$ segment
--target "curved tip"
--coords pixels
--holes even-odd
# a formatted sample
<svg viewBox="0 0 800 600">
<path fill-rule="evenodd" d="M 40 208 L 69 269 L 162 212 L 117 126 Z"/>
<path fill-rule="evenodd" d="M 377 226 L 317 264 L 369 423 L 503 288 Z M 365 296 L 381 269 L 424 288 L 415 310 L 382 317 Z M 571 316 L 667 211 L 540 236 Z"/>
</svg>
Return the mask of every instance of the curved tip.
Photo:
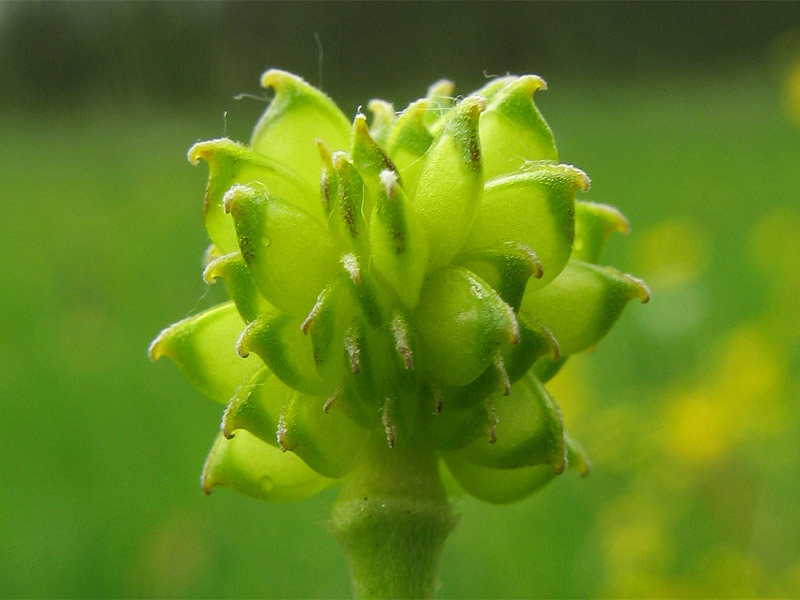
<svg viewBox="0 0 800 600">
<path fill-rule="evenodd" d="M 196 143 L 190 147 L 187 153 L 187 159 L 191 164 L 196 166 L 202 158 L 207 162 L 212 154 L 211 150 L 212 144 L 217 140 L 209 140 Z"/>
<path fill-rule="evenodd" d="M 584 171 L 572 165 L 559 165 L 565 170 L 569 172 L 574 177 L 577 188 L 584 192 L 588 191 L 591 185 L 591 179 Z"/>
<path fill-rule="evenodd" d="M 251 326 L 244 327 L 245 328 L 237 339 L 235 345 L 235 350 L 238 355 L 243 358 L 247 358 L 250 353 L 250 332 Z"/>
<path fill-rule="evenodd" d="M 264 89 L 271 87 L 278 91 L 287 84 L 303 84 L 308 85 L 303 79 L 292 73 L 279 69 L 275 69 L 273 68 L 266 71 L 261 75 L 260 84 Z"/>
<path fill-rule="evenodd" d="M 591 180 L 589 176 L 584 172 L 580 170 L 580 183 L 581 191 L 585 192 L 588 191 L 591 185 Z"/>
<path fill-rule="evenodd" d="M 329 149 L 323 140 L 318 137 L 315 141 L 315 145 L 319 153 L 321 159 L 324 164 L 328 165 L 332 164 L 331 158 L 331 154 Z"/>
<path fill-rule="evenodd" d="M 541 332 L 544 334 L 547 339 L 548 344 L 550 352 L 550 357 L 553 362 L 555 362 L 561 359 L 561 351 L 560 346 L 558 341 L 550 329 L 542 325 L 539 326 Z"/>
<path fill-rule="evenodd" d="M 648 303 L 651 297 L 651 293 L 649 288 L 643 280 L 629 275 L 628 277 L 630 278 L 633 284 L 636 291 L 635 297 L 638 297 L 641 301 L 644 304 Z"/>
<path fill-rule="evenodd" d="M 552 464 L 553 468 L 554 475 L 559 475 L 563 473 L 568 466 L 568 462 L 566 456 L 566 452 L 564 458 L 565 459 L 556 462 Z"/>
<path fill-rule="evenodd" d="M 542 162 L 546 168 L 552 169 L 553 172 L 558 173 L 559 172 L 572 178 L 574 188 L 584 192 L 588 191 L 591 185 L 591 178 L 581 169 L 576 166 L 562 163 L 558 164 L 552 164 L 548 167 L 546 162 Z"/>
<path fill-rule="evenodd" d="M 539 90 L 547 91 L 548 87 L 546 81 L 538 75 L 530 74 L 522 75 L 514 85 L 518 85 L 530 93 L 531 95 Z"/>
<path fill-rule="evenodd" d="M 517 249 L 521 252 L 524 258 L 527 271 L 536 279 L 542 279 L 544 272 L 542 263 L 535 251 L 527 245 L 522 243 L 508 243 L 506 244 Z"/>
<path fill-rule="evenodd" d="M 227 137 L 221 137 L 194 143 L 187 152 L 187 158 L 192 165 L 197 165 L 201 159 L 208 163 L 212 162 L 219 151 L 225 151 L 232 154 L 237 148 L 240 152 L 244 149 L 241 145 Z"/>
<path fill-rule="evenodd" d="M 255 192 L 251 187 L 240 184 L 235 184 L 223 195 L 222 202 L 223 211 L 227 214 L 241 202 L 245 200 L 251 199 L 255 196 Z"/>
<path fill-rule="evenodd" d="M 426 96 L 429 98 L 440 97 L 451 97 L 455 87 L 455 85 L 453 81 L 443 78 L 435 82 L 429 86 Z"/>
<path fill-rule="evenodd" d="M 219 269 L 219 264 L 222 257 L 217 257 L 209 262 L 204 269 L 202 275 L 204 282 L 210 285 L 216 282 L 217 278 L 220 276 Z"/>
<path fill-rule="evenodd" d="M 472 95 L 465 98 L 458 104 L 457 108 L 463 111 L 467 111 L 470 116 L 477 116 L 486 109 L 487 102 L 485 97 L 478 95 Z"/>
<path fill-rule="evenodd" d="M 170 356 L 170 343 L 173 336 L 179 333 L 185 321 L 180 321 L 163 329 L 148 347 L 148 353 L 149 357 L 152 361 L 156 361 L 165 356 Z"/>
<path fill-rule="evenodd" d="M 595 215 L 602 218 L 604 233 L 609 235 L 615 232 L 625 234 L 629 233 L 629 222 L 625 215 L 615 207 L 607 204 L 589 201 L 580 201 L 580 205 Z"/>
<path fill-rule="evenodd" d="M 160 332 L 156 338 L 152 341 L 148 347 L 148 355 L 151 361 L 156 361 L 166 354 L 166 350 L 162 347 L 165 339 L 168 333 L 171 328 L 169 327 Z"/>
<path fill-rule="evenodd" d="M 228 405 L 223 413 L 220 425 L 220 429 L 222 434 L 225 438 L 229 440 L 235 437 L 235 426 L 231 423 L 232 417 L 231 413 L 232 411 L 231 406 L 232 408 L 233 399 L 230 405 Z M 235 401 L 236 396 L 234 396 Z"/>
</svg>

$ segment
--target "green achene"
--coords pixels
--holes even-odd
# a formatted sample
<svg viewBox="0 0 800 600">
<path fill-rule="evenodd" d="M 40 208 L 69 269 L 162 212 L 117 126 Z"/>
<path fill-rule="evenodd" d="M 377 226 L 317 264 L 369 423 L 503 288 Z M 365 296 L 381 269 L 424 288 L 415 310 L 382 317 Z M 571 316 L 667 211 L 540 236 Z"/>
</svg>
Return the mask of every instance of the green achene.
<svg viewBox="0 0 800 600">
<path fill-rule="evenodd" d="M 228 407 L 202 473 L 203 490 L 224 486 L 266 501 L 291 501 L 306 498 L 333 484 L 341 487 L 330 524 L 348 556 L 357 597 L 433 597 L 437 588 L 441 546 L 455 522 L 448 496 L 457 486 L 485 502 L 504 503 L 524 498 L 568 469 L 588 473 L 588 459 L 564 429 L 560 410 L 544 385 L 572 354 L 591 348 L 607 333 L 631 299 L 649 300 L 644 282 L 598 263 L 609 234 L 627 230 L 627 221 L 614 207 L 575 199 L 589 187 L 589 177 L 575 166 L 560 164 L 551 131 L 533 102 L 533 93 L 547 86 L 535 75 L 497 77 L 472 94 L 453 101 L 451 81 L 436 81 L 425 96 L 398 113 L 384 100 L 370 100 L 371 122 L 361 112 L 350 122 L 327 96 L 291 73 L 269 69 L 261 80 L 276 93 L 246 146 L 226 138 L 200 142 L 189 150 L 190 162 L 206 161 L 211 172 L 204 203 L 205 224 L 211 241 L 204 277 L 208 283 L 222 280 L 232 300 L 183 320 L 162 331 L 149 347 L 152 359 L 169 356 L 201 392 Z"/>
</svg>

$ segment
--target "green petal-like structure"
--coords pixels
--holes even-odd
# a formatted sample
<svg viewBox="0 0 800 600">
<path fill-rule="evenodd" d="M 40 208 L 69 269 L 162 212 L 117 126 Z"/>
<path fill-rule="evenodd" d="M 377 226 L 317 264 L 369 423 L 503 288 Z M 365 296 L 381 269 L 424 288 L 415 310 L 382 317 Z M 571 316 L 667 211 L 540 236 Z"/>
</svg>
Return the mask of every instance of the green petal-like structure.
<svg viewBox="0 0 800 600">
<path fill-rule="evenodd" d="M 225 138 L 196 143 L 188 152 L 191 163 L 207 162 L 210 172 L 204 205 L 205 226 L 212 244 L 203 276 L 209 284 L 222 280 L 231 300 L 166 328 L 150 345 L 151 358 L 170 357 L 200 391 L 226 406 L 220 431 L 202 473 L 203 489 L 222 485 L 264 500 L 299 500 L 347 477 L 370 459 L 377 439 L 394 449 L 410 445 L 439 458 L 440 465 L 465 491 L 487 502 L 504 503 L 522 499 L 569 468 L 587 474 L 590 465 L 582 449 L 564 430 L 560 408 L 544 386 L 572 354 L 595 347 L 633 298 L 646 302 L 650 294 L 642 280 L 597 263 L 611 233 L 628 231 L 627 220 L 613 207 L 576 198 L 590 187 L 589 177 L 575 166 L 559 163 L 553 134 L 533 101 L 534 92 L 547 88 L 537 75 L 503 76 L 454 101 L 452 81 L 441 80 L 399 114 L 383 99 L 368 102 L 371 121 L 359 112 L 351 121 L 326 95 L 293 74 L 273 69 L 264 73 L 261 83 L 275 93 L 247 145 Z"/>
</svg>

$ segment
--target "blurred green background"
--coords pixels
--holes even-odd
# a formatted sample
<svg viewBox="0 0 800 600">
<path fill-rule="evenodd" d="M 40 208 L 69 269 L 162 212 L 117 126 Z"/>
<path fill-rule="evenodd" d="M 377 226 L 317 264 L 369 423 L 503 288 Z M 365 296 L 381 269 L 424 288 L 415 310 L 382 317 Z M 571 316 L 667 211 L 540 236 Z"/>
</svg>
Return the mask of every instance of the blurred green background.
<svg viewBox="0 0 800 600">
<path fill-rule="evenodd" d="M 222 410 L 196 393 L 171 363 L 149 363 L 144 350 L 162 327 L 216 301 L 220 291 L 201 282 L 201 257 L 207 242 L 200 218 L 206 170 L 188 165 L 184 153 L 194 141 L 225 134 L 243 141 L 265 104 L 257 76 L 268 67 L 288 69 L 323 87 L 348 115 L 377 95 L 402 107 L 440 77 L 454 78 L 461 94 L 480 86 L 488 74 L 536 72 L 551 85 L 535 99 L 555 132 L 562 160 L 588 171 L 594 186 L 583 198 L 614 204 L 631 219 L 631 235 L 612 239 L 605 261 L 645 278 L 654 292 L 650 305 L 633 304 L 597 351 L 574 359 L 551 386 L 570 430 L 593 458 L 593 473 L 585 480 L 569 472 L 538 494 L 512 506 L 494 507 L 465 497 L 456 501 L 462 522 L 446 545 L 442 597 L 796 597 L 800 595 L 800 132 L 800 7 L 797 3 L 611 4 L 502 3 L 2 3 L 0 7 L 0 388 L 0 596 L 12 597 L 344 597 L 350 594 L 345 562 L 324 524 L 334 490 L 300 504 L 268 505 L 222 490 L 203 497 L 197 480 Z"/>
</svg>

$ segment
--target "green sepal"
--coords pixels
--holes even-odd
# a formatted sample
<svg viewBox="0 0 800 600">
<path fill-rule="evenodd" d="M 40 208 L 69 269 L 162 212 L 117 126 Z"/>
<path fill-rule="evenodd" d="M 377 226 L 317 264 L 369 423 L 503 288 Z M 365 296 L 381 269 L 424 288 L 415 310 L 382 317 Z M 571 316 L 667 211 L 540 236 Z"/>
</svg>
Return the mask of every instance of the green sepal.
<svg viewBox="0 0 800 600">
<path fill-rule="evenodd" d="M 395 310 L 389 324 L 389 330 L 393 344 L 393 355 L 396 369 L 400 371 L 414 371 L 415 367 L 415 338 L 412 333 L 412 329 L 409 316 L 399 310 Z"/>
<path fill-rule="evenodd" d="M 403 188 L 399 185 L 395 171 L 387 170 L 381 173 L 381 185 L 378 190 L 377 199 L 370 222 L 369 238 L 371 251 L 372 265 L 391 286 L 406 306 L 412 308 L 417 304 L 429 257 L 428 244 L 424 231 L 418 220 L 412 207 L 407 202 Z"/>
<path fill-rule="evenodd" d="M 336 386 L 336 380 L 321 374 L 314 353 L 314 349 L 311 337 L 303 333 L 302 328 L 303 319 L 278 311 L 259 317 L 245 328 L 236 344 L 237 352 L 242 356 L 246 356 L 251 352 L 258 354 L 271 371 L 287 385 L 302 392 L 314 395 L 330 394 Z M 336 365 L 332 364 L 330 369 L 335 370 Z"/>
<path fill-rule="evenodd" d="M 237 185 L 230 189 L 224 197 L 225 210 L 231 214 L 236 227 L 239 249 L 254 282 L 265 299 L 277 308 L 290 314 L 305 316 L 313 306 L 319 293 L 333 278 L 339 270 L 336 260 L 337 254 L 324 225 L 305 212 L 269 195 L 269 193 L 252 187 Z"/>
<path fill-rule="evenodd" d="M 348 276 L 346 280 L 356 305 L 372 327 L 380 327 L 385 324 L 387 315 L 384 307 L 388 305 L 390 293 L 377 283 L 371 272 L 362 266 L 362 261 L 353 253 L 342 255 L 340 262 Z"/>
<path fill-rule="evenodd" d="M 491 503 L 500 504 L 513 502 L 523 499 L 556 478 L 557 476 L 549 465 L 540 465 L 510 469 L 493 469 L 472 464 L 453 453 L 445 454 L 447 472 L 443 474 L 443 479 L 448 482 L 446 475 L 450 475 L 456 483 L 469 493 L 477 498 Z M 564 436 L 567 448 L 568 470 L 577 470 L 583 476 L 588 475 L 590 468 L 589 462 L 581 446 L 565 431 Z M 449 495 L 455 495 L 459 490 L 450 488 Z"/>
<path fill-rule="evenodd" d="M 293 452 L 315 471 L 327 477 L 340 478 L 347 474 L 355 465 L 362 449 L 369 435 L 367 431 L 359 427 L 342 412 L 332 407 L 328 412 L 324 410 L 326 398 L 294 392 L 283 409 L 278 428 L 278 442 L 282 450 Z"/>
<path fill-rule="evenodd" d="M 442 383 L 455 386 L 466 385 L 473 381 L 487 368 L 502 347 L 518 343 L 520 338 L 520 328 L 513 309 L 485 282 L 476 275 L 463 267 L 449 266 L 435 271 L 426 279 L 415 314 L 414 319 L 423 355 L 422 361 L 431 376 Z"/>
<path fill-rule="evenodd" d="M 326 378 L 339 376 L 343 368 L 340 351 L 348 322 L 353 310 L 349 279 L 346 275 L 341 275 L 321 292 L 313 308 L 301 325 L 302 332 L 310 336 L 312 345 L 314 361 L 321 376 Z"/>
<path fill-rule="evenodd" d="M 372 138 L 382 147 L 386 147 L 390 132 L 396 120 L 396 116 L 393 104 L 381 99 L 371 99 L 367 105 L 368 110 L 372 113 L 373 117 L 370 125 L 369 132 Z"/>
<path fill-rule="evenodd" d="M 313 496 L 332 483 L 330 479 L 324 477 L 310 468 L 296 455 L 289 453 L 282 453 L 279 449 L 269 445 L 243 430 L 238 430 L 233 438 L 228 439 L 220 432 L 204 464 L 201 481 L 204 492 L 209 494 L 214 486 L 226 487 L 261 500 L 284 502 L 298 501 Z"/>
<path fill-rule="evenodd" d="M 515 311 L 519 309 L 528 281 L 531 276 L 538 280 L 543 274 L 541 263 L 533 250 L 523 244 L 508 242 L 500 247 L 475 249 L 455 258 L 454 263 L 465 267 L 486 281 Z"/>
<path fill-rule="evenodd" d="M 251 278 L 246 263 L 238 251 L 215 258 L 208 263 L 203 273 L 204 280 L 209 284 L 214 283 L 217 278 L 223 278 L 228 294 L 234 302 L 239 313 L 246 322 L 251 322 L 261 314 L 275 310 L 263 297 L 257 289 Z"/>
<path fill-rule="evenodd" d="M 163 330 L 150 345 L 148 352 L 152 361 L 167 356 L 175 362 L 184 374 L 201 393 L 225 405 L 239 386 L 247 381 L 261 366 L 258 361 L 242 359 L 235 351 L 236 341 L 245 325 L 233 302 L 227 302 L 180 321 Z"/>
<path fill-rule="evenodd" d="M 328 220 L 328 227 L 335 239 L 340 240 L 344 248 L 355 251 L 358 255 L 367 258 L 369 253 L 368 235 L 364 212 L 371 209 L 371 203 L 367 202 L 364 180 L 356 167 L 343 152 L 335 152 L 332 156 L 331 163 L 336 179 L 336 192 Z"/>
<path fill-rule="evenodd" d="M 472 97 L 464 100 L 446 115 L 440 129 L 423 159 L 413 197 L 413 207 L 428 239 L 430 250 L 429 260 L 431 269 L 448 264 L 464 242 L 470 230 L 483 189 L 483 179 L 481 165 L 481 144 L 478 134 L 478 122 L 480 113 L 484 106 L 484 99 L 477 97 Z"/>
<path fill-rule="evenodd" d="M 390 378 L 385 379 L 379 409 L 379 414 L 387 444 L 392 448 L 401 448 L 413 438 L 417 428 L 420 408 L 420 395 L 416 388 L 410 389 L 408 385 L 404 385 L 396 378 Z"/>
<path fill-rule="evenodd" d="M 537 163 L 522 171 L 487 182 L 481 203 L 478 207 L 475 222 L 461 252 L 496 246 L 505 243 L 520 244 L 534 252 L 542 265 L 542 277 L 528 281 L 527 290 L 540 288 L 555 278 L 569 259 L 574 236 L 574 205 L 576 193 L 588 188 L 589 180 L 585 173 L 572 166 L 549 163 Z"/>
<path fill-rule="evenodd" d="M 346 365 L 346 374 L 334 400 L 332 406 L 342 405 L 342 409 L 358 424 L 368 428 L 373 427 L 380 422 L 379 410 L 383 388 L 383 380 L 381 376 L 388 363 L 384 350 L 380 342 L 381 333 L 373 330 L 360 315 L 352 319 L 345 336 L 343 347 L 343 355 Z"/>
<path fill-rule="evenodd" d="M 430 107 L 430 100 L 423 98 L 412 103 L 399 115 L 390 132 L 386 146 L 387 152 L 396 166 L 402 179 L 404 188 L 409 195 L 414 192 L 422 163 L 422 158 L 430 147 L 433 141 L 433 135 L 425 124 L 426 114 Z"/>
<path fill-rule="evenodd" d="M 516 382 L 507 398 L 499 397 L 493 400 L 496 422 L 496 430 L 492 432 L 489 438 L 478 439 L 456 452 L 460 458 L 475 465 L 497 469 L 511 469 L 542 464 L 550 465 L 555 473 L 561 473 L 566 467 L 567 453 L 564 438 L 564 430 L 560 409 L 541 383 L 534 376 L 528 375 Z"/>
<path fill-rule="evenodd" d="M 504 504 L 518 501 L 528 496 L 557 477 L 549 465 L 538 465 L 513 469 L 495 469 L 479 466 L 466 461 L 453 453 L 445 455 L 444 461 L 449 472 L 460 486 L 471 495 L 481 500 L 495 504 Z"/>
<path fill-rule="evenodd" d="M 243 429 L 265 442 L 278 447 L 277 434 L 279 418 L 283 407 L 294 391 L 263 366 L 249 381 L 238 388 L 223 414 L 221 429 L 224 435 L 229 438 L 234 436 L 237 430 Z"/>
<path fill-rule="evenodd" d="M 643 303 L 649 300 L 650 293 L 644 282 L 610 267 L 600 266 L 571 259 L 560 275 L 546 287 L 525 294 L 521 309 L 550 330 L 558 341 L 563 357 L 592 347 L 607 333 L 629 302 L 638 297 Z"/>
<path fill-rule="evenodd" d="M 480 135 L 483 146 L 484 173 L 487 180 L 497 176 L 514 172 L 530 161 L 548 160 L 556 161 L 558 157 L 552 132 L 533 102 L 534 91 L 547 88 L 545 82 L 536 75 L 524 75 L 493 92 L 484 112 L 480 119 Z"/>
<path fill-rule="evenodd" d="M 322 169 L 320 179 L 320 196 L 322 207 L 326 220 L 328 220 L 338 198 L 338 175 L 333 166 L 332 157 L 328 148 L 321 140 L 317 140 L 316 144 L 322 163 Z"/>
<path fill-rule="evenodd" d="M 470 409 L 495 392 L 507 394 L 511 385 L 525 375 L 539 361 L 559 356 L 560 351 L 556 340 L 548 330 L 535 324 L 525 314 L 517 314 L 520 334 L 519 343 L 502 347 L 500 354 L 495 356 L 493 363 L 475 380 L 466 386 L 456 386 L 440 385 L 442 406 L 449 410 L 461 411 Z"/>
<path fill-rule="evenodd" d="M 276 69 L 265 71 L 261 78 L 261 87 L 274 89 L 275 96 L 254 129 L 250 145 L 256 151 L 278 162 L 289 165 L 315 190 L 318 184 L 321 162 L 315 143 L 317 139 L 322 140 L 331 151 L 346 150 L 349 144 L 350 126 L 348 120 L 330 98 L 295 75 Z"/>
<path fill-rule="evenodd" d="M 285 165 L 290 163 L 281 163 L 261 155 L 250 148 L 226 138 L 220 138 L 194 144 L 188 151 L 188 160 L 195 165 L 202 159 L 209 165 L 210 174 L 204 204 L 204 223 L 210 238 L 219 251 L 224 254 L 236 250 L 238 246 L 235 229 L 231 218 L 223 211 L 223 198 L 226 191 L 236 184 L 249 184 L 263 187 L 269 190 L 270 194 L 280 198 L 285 202 L 315 214 L 319 213 L 315 193 L 316 185 L 310 186 L 296 173 Z"/>
<path fill-rule="evenodd" d="M 579 471 L 583 477 L 589 475 L 591 468 L 591 464 L 582 446 L 565 430 L 564 437 L 567 448 L 568 469 Z"/>
<path fill-rule="evenodd" d="M 387 169 L 397 172 L 397 168 L 389 156 L 371 135 L 365 115 L 360 113 L 355 116 L 352 128 L 351 156 L 354 164 L 365 177 L 377 178 L 380 173 Z"/>
<path fill-rule="evenodd" d="M 588 202 L 576 201 L 575 208 L 575 235 L 571 258 L 591 263 L 597 263 L 608 238 L 613 232 L 627 233 L 629 228 L 628 220 L 616 208 L 603 204 Z"/>
<path fill-rule="evenodd" d="M 426 125 L 431 129 L 436 129 L 438 124 L 449 111 L 454 103 L 453 93 L 455 85 L 452 81 L 446 79 L 442 79 L 433 83 L 429 88 L 427 92 L 426 97 L 429 103 L 425 116 Z"/>
</svg>

